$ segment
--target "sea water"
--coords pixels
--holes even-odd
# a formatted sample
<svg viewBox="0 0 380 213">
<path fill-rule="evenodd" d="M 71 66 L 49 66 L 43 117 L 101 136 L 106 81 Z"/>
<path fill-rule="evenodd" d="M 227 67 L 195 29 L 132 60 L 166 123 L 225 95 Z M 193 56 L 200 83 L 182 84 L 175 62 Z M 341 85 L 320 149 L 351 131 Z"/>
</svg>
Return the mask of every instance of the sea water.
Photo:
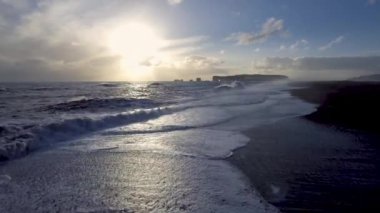
<svg viewBox="0 0 380 213">
<path fill-rule="evenodd" d="M 122 155 L 129 159 L 127 163 L 113 162 L 112 172 L 103 173 L 110 178 L 103 184 L 105 188 L 116 190 L 113 184 L 121 184 L 121 188 L 128 186 L 119 196 L 104 199 L 110 204 L 103 205 L 93 199 L 87 202 L 79 201 L 74 199 L 67 209 L 86 212 L 119 209 L 138 212 L 142 211 L 223 212 L 259 212 L 276 211 L 263 202 L 261 197 L 247 182 L 243 175 L 224 160 L 236 149 L 245 145 L 250 140 L 240 131 L 282 119 L 306 114 L 312 112 L 315 106 L 303 102 L 289 95 L 287 82 L 255 84 L 244 89 L 219 92 L 214 90 L 216 82 L 199 82 L 187 83 L 163 82 L 159 84 L 119 82 L 121 83 L 47 83 L 1 84 L 0 97 L 0 155 L 3 160 L 21 157 L 33 152 L 38 157 L 38 150 L 48 149 L 57 156 L 63 153 L 84 156 Z M 26 194 L 21 185 L 12 185 L 13 193 L 0 196 L 0 200 L 4 201 L 6 210 L 12 209 L 12 202 Z M 90 191 L 92 195 L 101 195 L 105 190 L 90 188 L 84 184 L 69 190 L 68 196 L 75 197 L 79 194 Z M 32 189 L 27 193 L 47 199 L 50 198 L 36 189 Z M 119 171 L 121 166 L 126 174 L 122 174 L 125 179 L 120 181 L 114 171 Z M 60 188 L 68 182 L 62 177 L 54 187 Z M 29 184 L 39 185 L 32 177 Z M 88 173 L 102 168 L 109 170 L 99 165 Z M 74 182 L 80 182 L 79 178 L 73 175 Z M 84 164 L 85 168 L 92 168 L 92 164 Z M 24 206 L 33 206 L 25 200 Z M 53 210 L 54 206 L 47 205 L 48 209 Z M 136 192 L 141 199 L 135 199 Z M 156 201 L 146 206 L 151 200 Z"/>
</svg>

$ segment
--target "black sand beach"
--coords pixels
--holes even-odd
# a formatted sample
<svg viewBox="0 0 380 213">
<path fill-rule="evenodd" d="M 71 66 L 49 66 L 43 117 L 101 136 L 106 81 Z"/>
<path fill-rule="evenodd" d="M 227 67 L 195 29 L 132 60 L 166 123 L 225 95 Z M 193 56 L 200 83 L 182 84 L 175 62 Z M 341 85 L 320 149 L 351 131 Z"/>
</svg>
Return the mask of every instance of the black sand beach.
<svg viewBox="0 0 380 213">
<path fill-rule="evenodd" d="M 293 94 L 305 100 L 321 104 L 317 111 L 304 117 L 285 120 L 272 124 L 252 129 L 244 133 L 250 138 L 250 144 L 236 151 L 229 160 L 246 174 L 250 179 L 254 187 L 258 189 L 267 200 L 284 212 L 379 212 L 380 208 L 378 204 L 380 191 L 380 154 L 378 142 L 380 137 L 376 133 L 377 125 L 370 122 L 377 118 L 378 114 L 370 103 L 376 106 L 379 95 L 378 84 L 370 84 L 339 82 L 315 83 L 308 87 L 292 91 Z M 341 100 L 354 102 L 350 105 L 344 104 Z M 370 123 L 362 123 L 366 121 Z"/>
<path fill-rule="evenodd" d="M 380 133 L 380 126 L 377 124 L 380 119 L 380 83 L 376 82 L 338 81 L 334 82 L 320 82 L 298 83 L 294 85 L 305 86 L 302 88 L 290 90 L 292 95 L 308 102 L 319 104 L 319 106 L 315 112 L 306 116 L 306 118 L 315 122 L 342 127 L 343 128 L 375 133 L 376 134 Z"/>
</svg>

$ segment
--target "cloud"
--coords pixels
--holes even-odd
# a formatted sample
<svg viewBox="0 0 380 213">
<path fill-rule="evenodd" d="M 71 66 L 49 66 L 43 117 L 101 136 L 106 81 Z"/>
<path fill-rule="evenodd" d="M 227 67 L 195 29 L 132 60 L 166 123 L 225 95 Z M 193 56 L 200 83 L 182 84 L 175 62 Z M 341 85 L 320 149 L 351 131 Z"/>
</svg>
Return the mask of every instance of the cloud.
<svg viewBox="0 0 380 213">
<path fill-rule="evenodd" d="M 280 51 L 288 49 L 287 48 L 287 46 L 283 45 L 281 45 L 278 50 Z"/>
<path fill-rule="evenodd" d="M 344 36 L 340 36 L 336 38 L 325 45 L 320 47 L 319 49 L 320 51 L 324 51 L 331 48 L 335 45 L 340 43 L 344 40 Z"/>
<path fill-rule="evenodd" d="M 380 73 L 380 56 L 354 56 L 352 57 L 300 57 L 296 58 L 284 57 L 268 57 L 262 60 L 256 61 L 258 62 L 255 67 L 261 69 L 277 69 L 281 70 L 286 69 L 295 69 L 308 71 L 335 70 L 342 70 L 340 71 L 349 70 L 355 70 L 376 71 Z"/>
<path fill-rule="evenodd" d="M 204 79 L 209 79 L 213 75 L 222 75 L 230 73 L 232 70 L 224 66 L 225 62 L 221 59 L 216 57 L 211 57 L 199 55 L 191 55 L 189 56 L 185 56 L 177 59 L 171 62 L 167 63 L 159 64 L 154 71 L 156 77 L 160 79 L 166 80 L 181 79 L 192 79 L 196 77 L 200 77 Z"/>
<path fill-rule="evenodd" d="M 296 51 L 302 49 L 307 49 L 310 47 L 308 46 L 309 42 L 305 39 L 300 39 L 302 40 L 298 40 L 294 43 L 289 45 L 290 46 L 282 45 L 280 46 L 278 50 L 281 51 L 287 50 Z"/>
<path fill-rule="evenodd" d="M 380 56 L 355 56 L 351 57 L 301 57 L 297 58 L 283 57 L 270 57 L 259 60 L 253 62 L 253 69 L 258 72 L 283 73 L 290 73 L 290 74 L 316 78 L 338 78 L 338 76 L 342 78 L 347 78 L 351 76 L 355 76 L 376 73 L 380 73 Z"/>
<path fill-rule="evenodd" d="M 254 70 L 267 72 L 269 71 L 280 72 L 283 70 L 291 69 L 292 65 L 293 67 L 294 59 L 286 57 L 266 57 L 266 58 L 254 61 L 253 62 L 253 66 Z"/>
<path fill-rule="evenodd" d="M 239 11 L 232 11 L 231 13 L 232 15 L 237 17 L 240 16 L 241 16 L 241 12 Z"/>
<path fill-rule="evenodd" d="M 187 45 L 191 45 L 197 43 L 203 42 L 207 40 L 210 37 L 206 36 L 192 36 L 194 37 L 189 37 L 185 38 L 175 39 L 168 41 L 166 47 L 174 47 Z"/>
<path fill-rule="evenodd" d="M 377 0 L 368 0 L 367 3 L 369 5 L 375 5 L 377 2 Z"/>
<path fill-rule="evenodd" d="M 86 80 L 90 81 L 95 80 L 100 80 L 104 78 L 104 76 L 109 75 L 110 70 L 114 71 L 118 69 L 120 62 L 120 58 L 116 56 L 103 57 L 93 58 L 87 61 L 83 61 L 79 63 L 70 63 L 68 64 L 56 61 L 51 61 L 40 59 L 31 59 L 15 61 L 0 59 L 1 80 L 8 81 L 75 81 Z M 114 77 L 108 80 L 120 80 L 120 77 L 116 71 Z M 83 69 L 89 70 L 83 73 Z"/>
<path fill-rule="evenodd" d="M 183 38 L 167 40 L 164 42 L 166 43 L 161 49 L 161 51 L 170 52 L 171 54 L 178 55 L 191 53 L 198 50 L 202 49 L 208 43 L 206 43 L 209 37 L 205 36 L 195 36 L 191 37 Z"/>
<path fill-rule="evenodd" d="M 160 53 L 164 55 L 172 56 L 170 60 L 176 60 L 181 61 L 181 58 L 191 55 L 195 54 L 205 48 L 209 45 L 209 40 L 208 42 L 209 37 L 205 36 L 193 36 L 191 37 L 179 38 L 167 40 L 165 41 L 165 45 L 160 49 Z M 154 57 L 152 57 L 148 59 L 141 64 L 144 65 L 148 65 L 146 64 L 155 65 L 160 65 L 165 64 L 164 62 Z"/>
<path fill-rule="evenodd" d="M 214 57 L 208 57 L 202 56 L 194 55 L 192 56 L 188 56 L 184 58 L 183 64 L 185 67 L 192 68 L 198 70 L 203 70 L 217 67 L 223 64 L 224 62 L 224 61 L 218 58 Z"/>
<path fill-rule="evenodd" d="M 84 22 L 91 21 L 85 18 L 79 19 L 81 13 L 84 17 L 90 13 L 86 11 L 86 6 L 92 2 L 86 1 L 81 1 L 81 3 L 74 1 L 69 2 L 51 1 L 41 1 L 35 2 L 33 8 L 27 6 L 33 1 L 16 1 L 2 0 L 0 3 L 1 10 L 7 7 L 7 13 L 2 13 L 0 32 L 2 38 L 0 41 L 0 73 L 3 80 L 69 80 L 86 79 L 90 80 L 100 76 L 100 73 L 104 74 L 106 67 L 93 67 L 90 62 L 100 57 L 114 57 L 107 52 L 105 47 L 98 42 L 95 35 L 102 36 L 103 31 Z M 115 68 L 114 61 L 108 63 L 109 68 Z"/>
<path fill-rule="evenodd" d="M 284 31 L 284 21 L 281 19 L 277 19 L 272 17 L 267 20 L 262 26 L 260 32 L 256 33 L 246 32 L 242 32 L 234 33 L 227 37 L 226 40 L 236 42 L 237 45 L 250 45 L 252 44 L 266 41 L 269 37 L 279 34 Z"/>
<path fill-rule="evenodd" d="M 298 41 L 297 41 L 293 44 L 289 46 L 289 49 L 294 50 L 296 50 L 302 48 L 307 48 L 307 46 L 309 43 L 307 40 L 303 39 Z"/>
<path fill-rule="evenodd" d="M 0 75 L 2 81 L 33 80 L 54 80 L 58 81 L 67 80 L 128 80 L 132 79 L 128 71 L 122 68 L 123 57 L 112 51 L 107 42 L 110 32 L 132 18 L 130 14 L 136 10 L 137 1 L 128 0 L 124 1 L 107 1 L 107 7 L 103 7 L 104 1 L 100 0 L 65 1 L 55 0 L 44 1 L 22 0 L 18 1 L 0 0 Z M 162 38 L 165 44 L 159 51 L 170 60 L 176 61 L 182 65 L 181 69 L 185 70 L 184 65 L 186 64 L 184 58 L 191 55 L 208 45 L 208 36 L 192 36 L 183 38 Z M 213 68 L 217 60 L 207 59 L 202 60 L 190 57 L 187 61 L 188 66 L 192 66 L 198 69 Z M 166 64 L 159 56 L 142 59 L 139 65 L 151 69 L 163 68 Z M 172 72 L 178 67 L 173 65 L 166 68 L 173 67 Z M 193 72 L 188 68 L 189 75 Z"/>
<path fill-rule="evenodd" d="M 168 0 L 168 2 L 170 5 L 174 5 L 179 4 L 183 2 L 183 0 Z"/>
<path fill-rule="evenodd" d="M 13 8 L 14 9 L 22 10 L 20 9 L 26 9 L 30 6 L 31 2 L 32 1 L 24 0 L 0 0 L 0 4 L 1 2 L 2 4 Z"/>
<path fill-rule="evenodd" d="M 224 66 L 225 61 L 217 57 L 206 56 L 200 55 L 178 55 L 175 59 L 168 61 L 160 61 L 153 57 L 146 60 L 141 63 L 141 65 L 154 68 L 152 71 L 156 77 L 162 80 L 184 79 L 189 78 L 201 77 L 205 79 L 217 74 L 225 74 L 229 72 L 229 69 Z"/>
</svg>

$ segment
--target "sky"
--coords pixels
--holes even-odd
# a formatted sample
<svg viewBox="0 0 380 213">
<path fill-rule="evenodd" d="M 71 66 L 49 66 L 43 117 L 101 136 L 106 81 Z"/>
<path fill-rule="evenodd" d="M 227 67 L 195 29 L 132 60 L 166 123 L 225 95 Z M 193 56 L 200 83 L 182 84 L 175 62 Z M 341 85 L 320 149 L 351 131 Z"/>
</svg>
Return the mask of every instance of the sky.
<svg viewBox="0 0 380 213">
<path fill-rule="evenodd" d="M 0 81 L 143 81 L 204 78 L 209 79 L 214 75 L 251 74 L 283 74 L 295 79 L 319 80 L 342 79 L 371 74 L 380 74 L 380 0 L 79 0 L 0 0 Z"/>
</svg>

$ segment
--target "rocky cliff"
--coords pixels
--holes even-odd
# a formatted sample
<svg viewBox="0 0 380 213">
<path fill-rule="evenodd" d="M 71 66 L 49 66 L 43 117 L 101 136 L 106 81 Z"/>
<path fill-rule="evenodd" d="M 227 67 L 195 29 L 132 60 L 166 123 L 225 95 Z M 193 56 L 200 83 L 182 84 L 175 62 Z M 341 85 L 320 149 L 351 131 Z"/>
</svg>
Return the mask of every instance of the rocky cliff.
<svg viewBox="0 0 380 213">
<path fill-rule="evenodd" d="M 212 81 L 223 82 L 240 81 L 247 82 L 259 82 L 268 81 L 281 80 L 288 79 L 288 77 L 284 75 L 270 75 L 252 74 L 245 74 L 241 75 L 223 76 L 213 76 Z"/>
</svg>

